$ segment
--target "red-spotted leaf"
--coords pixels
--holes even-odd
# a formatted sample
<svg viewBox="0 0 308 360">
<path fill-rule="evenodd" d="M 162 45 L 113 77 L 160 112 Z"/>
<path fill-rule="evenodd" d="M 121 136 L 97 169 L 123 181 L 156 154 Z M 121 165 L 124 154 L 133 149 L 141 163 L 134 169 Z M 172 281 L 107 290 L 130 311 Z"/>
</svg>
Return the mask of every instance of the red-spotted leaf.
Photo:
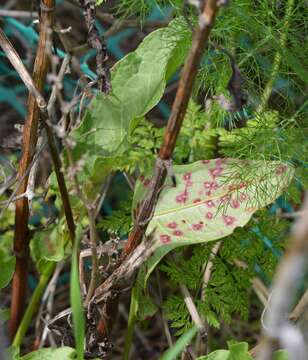
<svg viewBox="0 0 308 360">
<path fill-rule="evenodd" d="M 279 196 L 289 183 L 293 175 L 293 168 L 279 162 L 253 161 L 230 159 L 216 159 L 212 160 L 199 161 L 188 165 L 173 166 L 176 179 L 176 187 L 172 186 L 170 179 L 167 179 L 166 184 L 160 195 L 153 217 L 148 226 L 147 235 L 155 229 L 155 248 L 171 245 L 171 247 L 210 241 L 222 238 L 232 233 L 236 227 L 242 227 L 247 223 L 255 211 L 271 203 Z M 151 183 L 150 179 L 145 178 L 142 176 L 136 188 L 134 199 L 134 207 L 140 202 Z"/>
</svg>

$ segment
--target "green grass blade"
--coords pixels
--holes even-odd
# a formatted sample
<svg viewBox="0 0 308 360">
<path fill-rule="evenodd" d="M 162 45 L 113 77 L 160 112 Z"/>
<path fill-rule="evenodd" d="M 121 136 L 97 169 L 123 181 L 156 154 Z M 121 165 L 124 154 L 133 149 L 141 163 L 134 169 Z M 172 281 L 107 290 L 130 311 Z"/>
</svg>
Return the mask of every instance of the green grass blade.
<svg viewBox="0 0 308 360">
<path fill-rule="evenodd" d="M 198 330 L 199 329 L 195 326 L 181 336 L 174 345 L 165 352 L 159 360 L 175 360 L 181 353 L 184 349 L 187 344 L 189 344 L 196 334 Z"/>
<path fill-rule="evenodd" d="M 78 241 L 76 241 L 74 248 L 72 259 L 71 269 L 70 288 L 70 298 L 72 310 L 73 318 L 73 329 L 75 341 L 75 345 L 77 353 L 77 360 L 84 360 L 84 346 L 85 328 L 85 324 L 84 311 L 81 296 L 78 268 Z"/>
</svg>

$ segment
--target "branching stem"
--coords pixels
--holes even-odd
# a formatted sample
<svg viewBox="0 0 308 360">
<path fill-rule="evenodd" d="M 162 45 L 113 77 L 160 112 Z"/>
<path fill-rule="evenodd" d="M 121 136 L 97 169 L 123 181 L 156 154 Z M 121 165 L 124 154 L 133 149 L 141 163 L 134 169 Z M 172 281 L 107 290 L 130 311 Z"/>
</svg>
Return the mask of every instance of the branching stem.
<svg viewBox="0 0 308 360">
<path fill-rule="evenodd" d="M 219 9 L 218 1 L 214 0 L 207 0 L 199 17 L 199 23 L 195 31 L 193 38 L 192 45 L 182 71 L 177 92 L 172 108 L 171 114 L 167 126 L 165 130 L 163 142 L 160 149 L 159 156 L 155 163 L 152 185 L 142 203 L 137 216 L 137 220 L 131 233 L 129 234 L 128 241 L 123 251 L 121 260 L 122 262 L 132 254 L 141 241 L 145 233 L 150 218 L 153 213 L 161 190 L 167 175 L 167 170 L 166 166 L 161 166 L 166 162 L 170 162 L 186 111 L 201 59 Z M 113 275 L 113 273 L 107 280 L 96 289 L 95 296 L 99 297 L 104 294 L 109 285 Z M 105 337 L 108 332 L 108 323 L 106 327 L 105 317 L 102 317 L 98 325 L 98 331 L 101 337 Z M 113 319 L 112 314 L 107 316 L 110 323 Z M 108 299 L 105 307 L 108 309 Z"/>
</svg>

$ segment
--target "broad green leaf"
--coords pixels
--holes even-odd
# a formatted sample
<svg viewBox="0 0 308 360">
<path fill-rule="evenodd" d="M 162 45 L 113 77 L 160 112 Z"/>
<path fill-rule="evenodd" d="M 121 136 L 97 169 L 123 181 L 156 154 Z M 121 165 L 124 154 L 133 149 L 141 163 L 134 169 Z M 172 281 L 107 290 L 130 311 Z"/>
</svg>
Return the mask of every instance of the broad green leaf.
<svg viewBox="0 0 308 360">
<path fill-rule="evenodd" d="M 167 180 L 159 198 L 154 214 L 147 229 L 148 236 L 154 231 L 154 242 L 153 246 L 154 254 L 147 262 L 142 272 L 146 279 L 163 256 L 176 247 L 191 244 L 201 243 L 216 240 L 230 235 L 236 227 L 242 227 L 248 222 L 255 211 L 273 202 L 289 184 L 293 175 L 293 168 L 279 162 L 253 161 L 230 159 L 231 158 L 200 161 L 187 165 L 173 166 L 177 185 L 173 187 L 170 179 Z M 133 209 L 141 202 L 151 184 L 149 178 L 142 176 L 136 187 L 133 204 Z"/>
<path fill-rule="evenodd" d="M 251 360 L 253 359 L 249 353 L 248 350 L 248 344 L 244 342 L 239 342 L 241 343 L 228 344 L 229 350 L 217 350 L 213 352 L 206 356 L 202 356 L 197 359 L 198 360 Z"/>
<path fill-rule="evenodd" d="M 63 360 L 76 359 L 76 350 L 70 347 L 61 347 L 59 348 L 46 348 L 37 350 L 19 358 L 21 360 L 59 360 L 59 359 Z"/>
<path fill-rule="evenodd" d="M 252 161 L 245 161 L 229 159 L 217 159 L 213 160 L 200 161 L 187 165 L 173 166 L 177 185 L 173 187 L 169 178 L 162 192 L 147 230 L 147 234 L 151 234 L 155 228 L 155 239 L 158 247 L 172 244 L 181 245 L 217 240 L 231 234 L 235 228 L 244 226 L 249 220 L 255 211 L 273 202 L 281 193 L 289 183 L 293 174 L 293 169 L 283 164 L 276 162 Z M 137 183 L 133 206 L 140 202 L 150 185 L 149 179 L 143 179 Z"/>
<path fill-rule="evenodd" d="M 9 283 L 14 273 L 16 260 L 15 257 L 5 252 L 4 250 L 0 249 L 0 269 L 1 267 L 0 276 L 0 289 L 6 287 Z"/>
<path fill-rule="evenodd" d="M 79 276 L 78 265 L 78 244 L 80 237 L 80 232 L 81 228 L 79 225 L 76 231 L 76 238 L 73 251 L 72 262 L 71 267 L 70 290 L 70 300 L 72 309 L 73 319 L 73 329 L 77 354 L 77 360 L 84 360 L 84 349 L 85 327 L 85 321 L 83 305 L 81 296 Z"/>
<path fill-rule="evenodd" d="M 165 28 L 159 29 L 148 35 L 134 52 L 130 53 L 118 62 L 111 71 L 112 92 L 108 96 L 100 94 L 92 101 L 84 118 L 79 127 L 72 134 L 77 143 L 75 153 L 80 155 L 86 151 L 97 156 L 110 156 L 117 153 L 122 153 L 126 148 L 129 129 L 131 121 L 144 115 L 156 105 L 162 97 L 167 81 L 181 64 L 184 59 L 189 45 L 188 36 L 180 20 L 174 20 Z"/>
<path fill-rule="evenodd" d="M 62 260 L 65 256 L 68 251 L 70 241 L 65 218 L 63 217 L 55 227 L 51 230 L 47 230 L 36 232 L 30 243 L 31 255 L 40 273 L 44 272 L 45 265 L 49 262 L 58 262 Z"/>
<path fill-rule="evenodd" d="M 186 346 L 188 344 L 189 344 L 197 333 L 198 330 L 196 326 L 195 326 L 189 330 L 180 337 L 174 345 L 165 352 L 159 360 L 175 360 L 179 356 Z"/>
<path fill-rule="evenodd" d="M 289 359 L 288 352 L 285 350 L 279 350 L 274 353 L 274 360 L 287 360 Z"/>
<path fill-rule="evenodd" d="M 208 355 L 199 357 L 195 360 L 251 360 L 254 358 L 249 354 L 248 347 L 248 343 L 245 342 L 233 343 L 228 342 L 228 346 L 229 350 L 225 350 L 223 349 L 214 351 Z M 274 354 L 273 360 L 288 360 L 287 354 L 285 350 L 277 350 Z"/>
</svg>

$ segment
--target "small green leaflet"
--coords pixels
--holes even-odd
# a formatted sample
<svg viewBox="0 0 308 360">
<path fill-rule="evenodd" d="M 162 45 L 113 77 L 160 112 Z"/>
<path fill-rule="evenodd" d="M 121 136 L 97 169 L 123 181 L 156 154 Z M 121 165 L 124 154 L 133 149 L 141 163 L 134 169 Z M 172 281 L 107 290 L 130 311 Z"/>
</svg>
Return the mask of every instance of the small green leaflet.
<svg viewBox="0 0 308 360">
<path fill-rule="evenodd" d="M 109 156 L 123 152 L 128 144 L 127 139 L 131 121 L 144 115 L 154 107 L 162 97 L 167 81 L 174 73 L 184 60 L 190 41 L 187 41 L 187 36 L 184 30 L 179 31 L 179 27 L 183 27 L 181 20 L 173 20 L 166 28 L 158 29 L 147 36 L 135 51 L 130 53 L 116 63 L 111 72 L 112 93 L 107 96 L 100 94 L 92 101 L 79 127 L 73 131 L 72 135 L 77 144 L 74 151 L 79 156 L 86 152 L 100 156 Z"/>
<path fill-rule="evenodd" d="M 9 283 L 14 273 L 16 260 L 14 256 L 12 256 L 1 249 L 0 250 L 0 265 L 1 269 L 0 276 L 0 289 L 6 287 Z"/>
<path fill-rule="evenodd" d="M 167 179 L 164 188 L 161 193 L 153 216 L 147 229 L 147 235 L 154 233 L 154 241 L 153 245 L 154 254 L 146 263 L 142 270 L 146 275 L 145 280 L 163 256 L 176 247 L 186 245 L 206 242 L 216 240 L 230 235 L 236 227 L 243 227 L 257 210 L 270 204 L 280 195 L 290 182 L 294 172 L 294 168 L 278 162 L 238 160 L 229 158 L 199 161 L 188 165 L 180 165 L 174 166 L 174 172 L 176 179 L 176 187 L 172 186 L 171 179 Z M 151 183 L 149 178 L 142 176 L 136 186 L 133 203 L 133 209 L 141 202 Z"/>
</svg>

